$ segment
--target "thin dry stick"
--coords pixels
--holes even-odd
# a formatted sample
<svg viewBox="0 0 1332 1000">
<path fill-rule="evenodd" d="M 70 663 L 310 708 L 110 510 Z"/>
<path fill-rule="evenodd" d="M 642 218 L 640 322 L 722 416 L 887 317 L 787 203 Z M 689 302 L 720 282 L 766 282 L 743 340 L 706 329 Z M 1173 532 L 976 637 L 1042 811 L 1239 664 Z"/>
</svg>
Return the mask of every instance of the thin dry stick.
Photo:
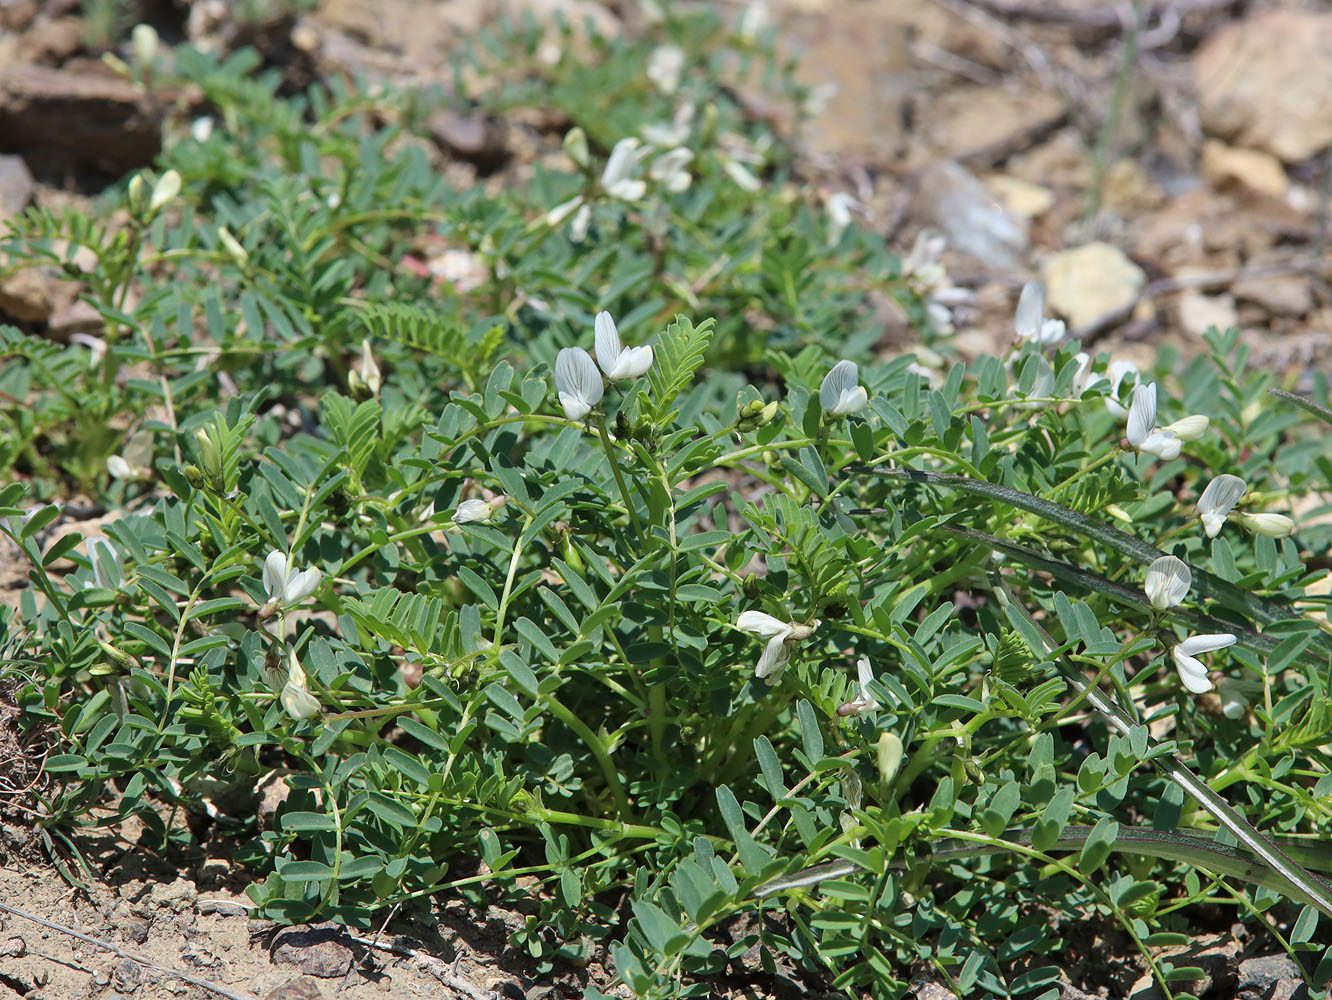
<svg viewBox="0 0 1332 1000">
<path fill-rule="evenodd" d="M 0 903 L 0 911 L 31 921 L 52 930 L 60 932 L 109 951 L 118 956 L 150 970 L 174 977 L 232 1000 L 259 1000 L 252 995 L 237 993 L 215 983 L 187 973 L 159 965 L 145 958 L 126 951 L 111 943 L 50 921 L 4 903 Z"/>
<path fill-rule="evenodd" d="M 481 989 L 458 976 L 448 969 L 447 963 L 436 957 L 399 944 L 379 941 L 377 936 L 372 940 L 348 934 L 349 939 L 367 947 L 387 951 L 397 955 L 414 959 L 421 968 L 436 978 L 447 987 L 470 997 L 474 1000 L 500 1000 L 500 994 L 494 991 Z"/>
</svg>

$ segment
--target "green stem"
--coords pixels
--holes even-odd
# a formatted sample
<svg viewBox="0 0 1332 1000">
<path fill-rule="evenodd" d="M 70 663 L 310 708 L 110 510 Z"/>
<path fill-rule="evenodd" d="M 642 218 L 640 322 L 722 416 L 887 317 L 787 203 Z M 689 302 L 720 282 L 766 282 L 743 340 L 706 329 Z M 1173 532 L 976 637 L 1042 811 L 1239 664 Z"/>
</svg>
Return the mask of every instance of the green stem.
<svg viewBox="0 0 1332 1000">
<path fill-rule="evenodd" d="M 622 473 L 609 437 L 604 414 L 600 414 L 596 423 L 610 466 L 622 496 L 630 521 L 634 535 L 646 544 L 647 539 Z"/>
<path fill-rule="evenodd" d="M 631 808 L 627 795 L 605 742 L 594 731 L 559 700 L 552 695 L 546 698 L 545 704 L 551 713 L 567 725 L 583 741 L 597 762 L 615 803 L 617 815 L 622 819 L 631 816 Z"/>
</svg>

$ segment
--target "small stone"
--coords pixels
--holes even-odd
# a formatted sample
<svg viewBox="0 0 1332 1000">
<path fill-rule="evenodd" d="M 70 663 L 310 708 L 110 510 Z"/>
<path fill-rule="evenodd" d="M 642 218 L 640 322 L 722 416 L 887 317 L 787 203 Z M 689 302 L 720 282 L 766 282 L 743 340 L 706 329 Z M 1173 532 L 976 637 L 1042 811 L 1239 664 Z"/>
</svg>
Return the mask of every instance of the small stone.
<svg viewBox="0 0 1332 1000">
<path fill-rule="evenodd" d="M 1098 241 L 1053 255 L 1043 266 L 1047 303 L 1053 312 L 1063 316 L 1075 331 L 1109 315 L 1132 308 L 1146 282 L 1146 274 L 1116 246 Z"/>
<path fill-rule="evenodd" d="M 89 303 L 80 299 L 63 308 L 58 309 L 50 315 L 48 322 L 48 336 L 55 341 L 67 342 L 71 334 L 80 333 L 97 336 L 104 332 L 104 322 L 101 314 Z"/>
<path fill-rule="evenodd" d="M 1055 193 L 1049 188 L 1011 175 L 997 174 L 986 179 L 985 184 L 1000 200 L 1006 209 L 1016 215 L 1029 219 L 1034 219 L 1044 214 L 1054 206 L 1056 199 Z"/>
<path fill-rule="evenodd" d="M 1307 985 L 1302 978 L 1284 978 L 1277 981 L 1266 1000 L 1311 1000 Z"/>
<path fill-rule="evenodd" d="M 1289 188 L 1289 180 L 1281 163 L 1276 157 L 1264 151 L 1230 146 L 1216 140 L 1204 141 L 1199 167 L 1203 179 L 1213 188 L 1219 191 L 1227 191 L 1237 188 L 1246 189 L 1275 198 L 1284 198 Z"/>
<path fill-rule="evenodd" d="M 182 913 L 193 907 L 198 895 L 195 883 L 186 879 L 177 879 L 172 882 L 164 884 L 160 883 L 153 886 L 150 893 L 150 902 L 153 906 L 170 909 L 174 913 Z"/>
<path fill-rule="evenodd" d="M 125 939 L 136 944 L 143 944 L 147 939 L 150 928 L 149 922 L 140 918 L 131 917 L 125 920 L 120 928 L 122 934 Z"/>
<path fill-rule="evenodd" d="M 1302 975 L 1299 967 L 1288 955 L 1273 955 L 1246 959 L 1238 965 L 1238 988 L 1241 993 L 1255 996 L 1266 997 L 1270 989 L 1281 979 L 1299 979 Z"/>
<path fill-rule="evenodd" d="M 1332 77 L 1332 14 L 1309 11 L 1273 9 L 1228 22 L 1204 41 L 1193 58 L 1192 70 L 1202 124 L 1210 132 L 1239 145 L 1264 150 L 1289 163 L 1302 162 L 1332 144 L 1332 102 L 1327 100 L 1326 81 Z"/>
<path fill-rule="evenodd" d="M 461 114 L 446 110 L 435 114 L 426 125 L 438 144 L 455 157 L 486 168 L 501 166 L 510 154 L 507 138 L 507 129 L 503 120 L 490 116 Z"/>
<path fill-rule="evenodd" d="M 0 943 L 0 957 L 10 957 L 14 958 L 21 957 L 26 953 L 26 942 L 21 936 L 11 936 L 2 943 Z"/>
<path fill-rule="evenodd" d="M 10 155 L 0 155 L 0 223 L 24 210 L 30 202 L 36 189 L 36 183 L 24 160 L 20 156 Z"/>
<path fill-rule="evenodd" d="M 1300 317 L 1306 315 L 1313 307 L 1313 298 L 1308 279 L 1293 275 L 1277 275 L 1263 278 L 1247 278 L 1234 283 L 1232 290 L 1237 300 L 1259 305 L 1274 315 Z"/>
<path fill-rule="evenodd" d="M 1239 318 L 1233 298 L 1228 295 L 1209 296 L 1194 290 L 1182 292 L 1177 301 L 1178 321 L 1183 330 L 1190 335 L 1201 338 L 1212 326 L 1222 331 L 1239 325 Z"/>
<path fill-rule="evenodd" d="M 266 996 L 264 1000 L 323 1000 L 323 995 L 314 979 L 307 977 L 302 977 L 279 986 L 270 991 Z"/>
<path fill-rule="evenodd" d="M 30 267 L 18 270 L 0 281 L 0 312 L 15 320 L 26 322 L 38 322 L 46 320 L 53 311 L 53 294 L 52 283 L 40 269 Z"/>
<path fill-rule="evenodd" d="M 353 966 L 354 956 L 343 927 L 329 922 L 313 926 L 297 926 L 286 928 L 275 936 L 271 954 L 274 963 L 294 965 L 303 973 L 324 978 L 345 976 Z"/>
</svg>

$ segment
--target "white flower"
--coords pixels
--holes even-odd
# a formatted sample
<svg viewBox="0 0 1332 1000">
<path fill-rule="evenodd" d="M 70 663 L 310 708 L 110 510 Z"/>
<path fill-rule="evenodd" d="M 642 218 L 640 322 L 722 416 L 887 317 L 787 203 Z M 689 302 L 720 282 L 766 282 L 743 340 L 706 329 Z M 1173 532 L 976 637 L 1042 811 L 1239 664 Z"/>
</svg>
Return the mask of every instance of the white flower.
<svg viewBox="0 0 1332 1000">
<path fill-rule="evenodd" d="M 1155 382 L 1147 385 L 1138 385 L 1134 388 L 1128 416 L 1127 437 L 1130 444 L 1140 452 L 1150 454 L 1165 461 L 1179 457 L 1182 442 L 1172 431 L 1156 428 L 1156 402 L 1157 388 Z"/>
<path fill-rule="evenodd" d="M 1105 398 L 1106 409 L 1119 419 L 1127 418 L 1128 410 L 1120 401 L 1120 392 L 1122 384 L 1132 374 L 1131 384 L 1136 386 L 1140 380 L 1140 371 L 1134 363 L 1125 359 L 1115 359 L 1108 364 L 1106 373 L 1110 383 L 1109 390 Z"/>
<path fill-rule="evenodd" d="M 767 3 L 762 0 L 755 0 L 747 6 L 740 19 L 739 32 L 744 39 L 754 41 L 762 30 L 766 27 L 770 19 L 770 13 Z"/>
<path fill-rule="evenodd" d="M 821 623 L 817 619 L 808 625 L 785 622 L 759 611 L 745 611 L 737 618 L 736 627 L 743 631 L 750 632 L 768 640 L 755 669 L 756 678 L 765 678 L 781 670 L 789 659 L 790 651 L 788 644 L 791 640 L 802 640 L 808 638 Z"/>
<path fill-rule="evenodd" d="M 1152 606 L 1160 612 L 1179 604 L 1187 594 L 1192 582 L 1190 569 L 1186 563 L 1174 556 L 1162 556 L 1151 563 L 1145 576 L 1144 591 Z"/>
<path fill-rule="evenodd" d="M 180 192 L 182 184 L 181 174 L 174 170 L 167 170 L 155 184 L 151 194 L 148 211 L 150 215 L 154 215 L 177 197 Z"/>
<path fill-rule="evenodd" d="M 369 338 L 363 338 L 361 349 L 361 357 L 355 373 L 357 380 L 369 390 L 372 396 L 378 396 L 382 383 L 382 375 L 373 355 Z"/>
<path fill-rule="evenodd" d="M 557 227 L 576 211 L 585 207 L 583 195 L 578 195 L 551 208 L 545 216 L 545 224 L 552 228 Z"/>
<path fill-rule="evenodd" d="M 717 155 L 718 161 L 726 174 L 730 177 L 733 182 L 743 190 L 751 193 L 759 191 L 761 187 L 761 182 L 748 168 L 728 155 L 719 151 Z"/>
<path fill-rule="evenodd" d="M 1207 537 L 1214 538 L 1220 531 L 1228 515 L 1247 489 L 1245 481 L 1239 477 L 1229 474 L 1222 474 L 1212 479 L 1198 500 L 1197 507 Z"/>
<path fill-rule="evenodd" d="M 612 197 L 627 201 L 635 201 L 642 198 L 646 191 L 646 182 L 630 177 L 637 165 L 642 154 L 640 141 L 634 137 L 628 137 L 616 142 L 601 176 L 601 186 Z"/>
<path fill-rule="evenodd" d="M 1064 339 L 1066 331 L 1065 325 L 1062 321 L 1043 318 L 1044 294 L 1043 286 L 1036 282 L 1028 282 L 1023 287 L 1015 314 L 1015 331 L 1020 339 L 1033 341 L 1040 344 L 1056 344 Z"/>
<path fill-rule="evenodd" d="M 597 360 L 607 379 L 614 381 L 635 378 L 643 374 L 651 367 L 653 360 L 653 348 L 647 345 L 634 348 L 624 348 L 613 319 L 607 311 L 601 311 L 596 316 L 594 322 L 595 347 Z"/>
<path fill-rule="evenodd" d="M 582 204 L 577 210 L 570 227 L 570 241 L 576 244 L 581 244 L 586 238 L 591 222 L 591 207 L 587 204 Z"/>
<path fill-rule="evenodd" d="M 321 708 L 319 701 L 308 689 L 306 676 L 297 658 L 295 651 L 291 650 L 289 654 L 289 663 L 286 681 L 281 689 L 279 700 L 283 708 L 293 719 L 300 720 L 306 719 L 318 714 Z"/>
<path fill-rule="evenodd" d="M 1255 514 L 1241 512 L 1234 515 L 1236 521 L 1247 529 L 1272 538 L 1285 538 L 1292 534 L 1296 524 L 1290 517 L 1280 514 L 1263 512 Z"/>
<path fill-rule="evenodd" d="M 103 537 L 90 537 L 86 543 L 93 576 L 92 586 L 113 590 L 120 590 L 124 576 L 121 556 L 109 540 Z"/>
<path fill-rule="evenodd" d="M 557 356 L 554 373 L 555 383 L 561 405 L 569 420 L 579 420 L 601 401 L 604 391 L 602 376 L 595 363 L 585 350 L 578 348 L 563 348 Z"/>
<path fill-rule="evenodd" d="M 665 150 L 684 144 L 691 132 L 695 111 L 694 104 L 684 103 L 677 108 L 669 125 L 659 122 L 646 124 L 640 130 L 642 137 L 651 145 Z"/>
<path fill-rule="evenodd" d="M 322 580 L 322 571 L 315 567 L 300 572 L 293 566 L 289 567 L 287 557 L 280 550 L 272 550 L 265 560 L 262 577 L 268 600 L 260 611 L 260 618 L 271 616 L 275 610 L 291 608 L 302 602 L 316 590 Z"/>
<path fill-rule="evenodd" d="M 206 116 L 202 116 L 197 118 L 191 123 L 190 130 L 191 137 L 197 142 L 202 143 L 206 143 L 213 133 L 215 126 L 215 122 L 213 118 Z"/>
<path fill-rule="evenodd" d="M 837 714 L 841 717 L 864 714 L 879 709 L 879 704 L 870 691 L 869 686 L 873 679 L 870 662 L 867 657 L 862 657 L 857 660 L 858 683 L 859 693 L 857 697 L 844 703 L 838 707 Z"/>
<path fill-rule="evenodd" d="M 835 364 L 823 380 L 820 389 L 820 401 L 823 409 L 830 417 L 854 413 L 864 408 L 867 403 L 867 392 L 858 382 L 858 367 L 853 361 L 841 360 Z"/>
<path fill-rule="evenodd" d="M 679 86 L 685 61 L 685 51 L 679 47 L 672 45 L 663 45 L 655 48 L 649 58 L 646 73 L 650 81 L 664 94 L 669 95 L 675 93 Z"/>
<path fill-rule="evenodd" d="M 1162 429 L 1174 435 L 1182 441 L 1192 441 L 1200 439 L 1207 430 L 1210 424 L 1210 418 L 1202 414 L 1194 414 L 1168 424 Z"/>
<path fill-rule="evenodd" d="M 838 191 L 827 195 L 825 199 L 825 206 L 828 217 L 828 244 L 833 245 L 839 242 L 852 221 L 852 211 L 861 209 L 860 203 L 850 193 Z"/>
<path fill-rule="evenodd" d="M 487 500 L 473 498 L 461 502 L 454 514 L 453 518 L 454 524 L 460 524 L 474 522 L 484 522 L 490 520 L 498 510 L 506 504 L 509 498 L 503 494 Z"/>
<path fill-rule="evenodd" d="M 114 454 L 108 457 L 106 461 L 106 467 L 110 476 L 115 479 L 129 479 L 135 477 L 134 470 L 128 461 L 122 455 Z"/>
<path fill-rule="evenodd" d="M 692 175 L 684 168 L 692 161 L 694 154 L 688 148 L 677 146 L 658 157 L 649 168 L 649 177 L 672 193 L 680 193 L 688 189 L 692 183 Z"/>
<path fill-rule="evenodd" d="M 156 59 L 160 41 L 158 33 L 151 25 L 145 23 L 135 24 L 131 32 L 131 49 L 135 64 L 139 69 L 151 69 Z"/>
<path fill-rule="evenodd" d="M 1194 694 L 1200 694 L 1212 690 L 1214 686 L 1207 675 L 1207 667 L 1197 658 L 1197 654 L 1210 652 L 1230 646 L 1236 642 L 1236 635 L 1228 634 L 1204 634 L 1190 637 L 1174 646 L 1171 652 L 1176 668 L 1185 687 Z"/>
</svg>

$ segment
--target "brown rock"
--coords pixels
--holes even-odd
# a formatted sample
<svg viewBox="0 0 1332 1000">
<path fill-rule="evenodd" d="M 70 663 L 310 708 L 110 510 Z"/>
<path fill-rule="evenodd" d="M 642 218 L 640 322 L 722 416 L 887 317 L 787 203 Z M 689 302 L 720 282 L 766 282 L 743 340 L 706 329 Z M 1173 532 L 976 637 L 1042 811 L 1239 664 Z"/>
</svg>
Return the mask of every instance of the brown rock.
<svg viewBox="0 0 1332 1000">
<path fill-rule="evenodd" d="M 994 163 L 1026 148 L 1058 127 L 1067 116 L 1067 106 L 1057 94 L 1036 90 L 1017 92 L 1001 86 L 970 86 L 950 89 L 942 95 L 929 112 L 927 142 L 931 159 L 941 156 L 972 162 Z"/>
<path fill-rule="evenodd" d="M 427 124 L 427 128 L 440 146 L 457 158 L 483 167 L 492 168 L 500 166 L 510 155 L 506 125 L 502 119 L 481 115 L 463 115 L 447 109 L 434 115 Z"/>
<path fill-rule="evenodd" d="M 1207 130 L 1239 145 L 1265 150 L 1290 163 L 1304 160 L 1332 144 L 1332 101 L 1328 100 L 1327 81 L 1332 78 L 1332 14 L 1290 10 L 1270 10 L 1227 24 L 1208 38 L 1195 55 L 1192 68 L 1202 122 Z"/>
<path fill-rule="evenodd" d="M 68 342 L 71 335 L 79 333 L 97 336 L 104 331 L 104 322 L 100 313 L 89 303 L 80 299 L 62 308 L 56 309 L 48 319 L 47 338 L 61 342 Z"/>
<path fill-rule="evenodd" d="M 39 268 L 22 268 L 0 281 L 0 312 L 16 320 L 27 322 L 39 322 L 47 319 L 54 308 L 52 282 Z"/>
<path fill-rule="evenodd" d="M 1257 150 L 1232 147 L 1215 140 L 1208 140 L 1204 142 L 1199 168 L 1202 176 L 1215 190 L 1247 189 L 1270 197 L 1283 198 L 1289 187 L 1289 181 L 1280 161 L 1269 153 Z"/>
<path fill-rule="evenodd" d="M 1310 994 L 1306 983 L 1301 978 L 1284 978 L 1277 981 L 1266 1000 L 1309 1000 Z"/>
<path fill-rule="evenodd" d="M 1229 295 L 1210 296 L 1194 290 L 1182 292 L 1177 302 L 1178 324 L 1189 335 L 1200 338 L 1212 327 L 1225 330 L 1238 325 L 1239 317 L 1233 300 Z"/>
<path fill-rule="evenodd" d="M 274 963 L 294 965 L 303 973 L 324 978 L 345 976 L 353 965 L 354 955 L 345 931 L 341 926 L 329 922 L 312 926 L 296 926 L 283 929 L 275 936 L 271 956 Z"/>
<path fill-rule="evenodd" d="M 1048 304 L 1051 311 L 1063 316 L 1074 330 L 1134 306 L 1146 281 L 1146 274 L 1116 246 L 1099 241 L 1055 254 L 1046 261 L 1043 269 Z"/>
<path fill-rule="evenodd" d="M 1297 317 L 1306 315 L 1314 305 L 1309 279 L 1295 275 L 1275 275 L 1277 276 L 1248 278 L 1236 282 L 1231 288 L 1237 300 L 1255 303 L 1274 315 L 1293 316 Z"/>
<path fill-rule="evenodd" d="M 57 66 L 65 62 L 83 48 L 84 23 L 81 17 L 52 17 L 38 20 L 24 36 L 20 43 L 21 49 L 28 60 L 44 65 Z"/>
<path fill-rule="evenodd" d="M 121 78 L 102 73 L 55 69 L 23 63 L 0 70 L 0 138 L 6 148 L 45 152 L 118 173 L 150 164 L 161 148 L 161 109 L 146 95 Z"/>
<path fill-rule="evenodd" d="M 264 1000 L 323 1000 L 323 995 L 315 981 L 307 977 L 302 977 L 279 986 L 270 991 L 266 996 Z"/>
<path fill-rule="evenodd" d="M 36 188 L 35 181 L 24 160 L 20 156 L 0 155 L 0 227 L 10 217 L 23 211 L 31 201 Z"/>
</svg>

